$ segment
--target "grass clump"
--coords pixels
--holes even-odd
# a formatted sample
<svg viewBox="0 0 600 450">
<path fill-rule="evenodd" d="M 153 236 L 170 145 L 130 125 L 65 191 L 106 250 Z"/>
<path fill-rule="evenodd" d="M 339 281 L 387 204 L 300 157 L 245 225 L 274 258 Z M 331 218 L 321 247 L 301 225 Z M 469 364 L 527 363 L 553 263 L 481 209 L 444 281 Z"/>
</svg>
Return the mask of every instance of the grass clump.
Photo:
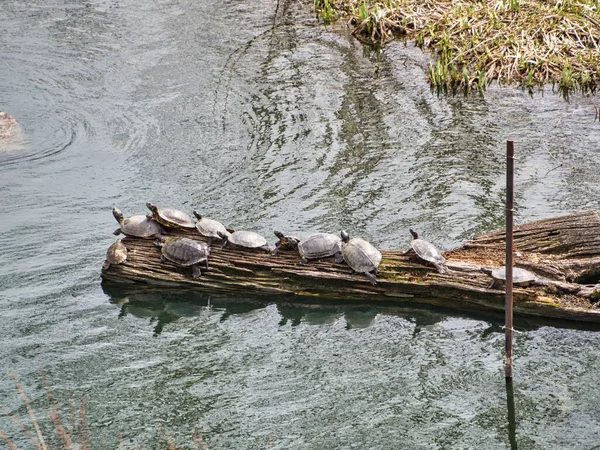
<svg viewBox="0 0 600 450">
<path fill-rule="evenodd" d="M 514 0 L 457 1 L 443 0 L 339 0 L 336 4 L 326 0 L 315 0 L 315 5 L 327 3 L 334 11 L 327 10 L 328 18 L 345 17 L 354 27 L 353 34 L 363 42 L 374 45 L 383 45 L 400 36 L 414 39 L 419 47 L 433 52 L 437 57 L 427 71 L 431 85 L 443 89 L 483 89 L 492 79 L 504 83 L 516 83 L 529 88 L 551 84 L 566 92 L 595 92 L 600 80 L 600 6 L 597 0 L 568 1 Z"/>
</svg>

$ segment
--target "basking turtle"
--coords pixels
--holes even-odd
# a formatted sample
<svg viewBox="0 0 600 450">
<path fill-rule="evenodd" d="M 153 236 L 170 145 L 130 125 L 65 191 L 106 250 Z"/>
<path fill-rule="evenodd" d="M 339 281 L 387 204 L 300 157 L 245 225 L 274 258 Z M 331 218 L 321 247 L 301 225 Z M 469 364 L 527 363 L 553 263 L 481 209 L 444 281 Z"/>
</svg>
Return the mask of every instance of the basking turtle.
<svg viewBox="0 0 600 450">
<path fill-rule="evenodd" d="M 106 260 L 103 265 L 103 270 L 108 270 L 112 264 L 117 265 L 123 263 L 127 258 L 127 249 L 125 245 L 121 241 L 121 239 L 119 239 L 115 242 L 108 248 L 106 256 Z"/>
<path fill-rule="evenodd" d="M 298 246 L 300 239 L 294 236 L 289 235 L 285 235 L 278 231 L 274 231 L 274 233 L 278 239 L 275 245 L 275 249 L 271 253 L 275 255 L 280 250 L 291 250 L 296 251 L 298 250 Z"/>
<path fill-rule="evenodd" d="M 227 235 L 229 232 L 222 223 L 215 220 L 209 219 L 201 216 L 198 212 L 194 210 L 193 212 L 194 216 L 198 219 L 195 225 L 196 228 L 201 235 L 208 238 L 208 244 L 210 245 L 215 237 L 216 238 L 221 239 L 218 232 L 220 232 Z"/>
<path fill-rule="evenodd" d="M 217 232 L 220 238 L 224 240 L 222 247 L 226 247 L 228 243 L 241 247 L 253 249 L 258 248 L 270 253 L 272 249 L 268 246 L 266 238 L 259 234 L 251 231 L 240 230 L 232 233 Z"/>
<path fill-rule="evenodd" d="M 411 244 L 412 250 L 422 259 L 431 263 L 435 266 L 439 273 L 445 273 L 447 270 L 444 265 L 446 261 L 445 259 L 434 245 L 424 240 L 419 238 L 417 233 L 414 230 L 408 229 L 413 237 Z"/>
<path fill-rule="evenodd" d="M 302 259 L 303 264 L 309 262 L 307 260 L 324 258 L 334 256 L 337 263 L 341 263 L 343 260 L 341 253 L 342 245 L 342 240 L 339 236 L 329 233 L 315 233 L 298 243 L 298 251 Z"/>
<path fill-rule="evenodd" d="M 144 215 L 136 215 L 125 219 L 124 216 L 120 209 L 113 207 L 113 215 L 121 227 L 117 229 L 112 234 L 118 235 L 122 233 L 128 236 L 143 238 L 154 238 L 161 237 L 164 232 L 160 224 Z"/>
<path fill-rule="evenodd" d="M 376 281 L 377 269 L 381 261 L 382 257 L 381 253 L 371 244 L 360 238 L 354 238 L 350 239 L 347 231 L 341 231 L 341 238 L 343 242 L 341 252 L 343 258 L 354 272 L 362 273 L 367 276 L 372 285 L 376 285 Z"/>
<path fill-rule="evenodd" d="M 513 285 L 525 287 L 533 284 L 546 285 L 545 281 L 538 278 L 537 275 L 525 269 L 513 267 Z M 481 271 L 493 277 L 493 280 L 489 287 L 491 289 L 496 289 L 501 287 L 506 280 L 506 265 L 495 269 L 481 268 Z"/>
<path fill-rule="evenodd" d="M 146 205 L 151 212 L 148 216 L 158 222 L 162 225 L 171 228 L 179 229 L 187 231 L 194 230 L 196 229 L 196 224 L 190 216 L 184 212 L 176 209 L 168 208 L 159 208 L 151 202 L 147 202 Z"/>
<path fill-rule="evenodd" d="M 197 278 L 201 276 L 200 263 L 204 263 L 208 269 L 208 257 L 210 253 L 210 247 L 204 242 L 197 241 L 192 239 L 177 237 L 171 237 L 163 240 L 157 240 L 155 245 L 161 248 L 161 261 L 168 260 L 180 266 L 192 268 L 193 278 Z"/>
</svg>

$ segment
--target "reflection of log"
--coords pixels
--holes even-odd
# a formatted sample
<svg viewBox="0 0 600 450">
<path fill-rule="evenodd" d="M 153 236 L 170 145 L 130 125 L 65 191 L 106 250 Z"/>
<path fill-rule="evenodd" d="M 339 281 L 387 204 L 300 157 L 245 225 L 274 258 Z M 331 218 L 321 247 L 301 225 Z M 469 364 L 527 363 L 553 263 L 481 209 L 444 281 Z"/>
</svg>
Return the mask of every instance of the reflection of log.
<svg viewBox="0 0 600 450">
<path fill-rule="evenodd" d="M 191 270 L 160 261 L 159 251 L 150 240 L 127 238 L 123 240 L 129 251 L 127 261 L 120 265 L 113 265 L 101 273 L 105 282 L 146 283 L 161 286 L 177 286 L 205 292 L 270 295 L 293 295 L 306 301 L 333 300 L 409 303 L 420 303 L 469 310 L 501 311 L 504 307 L 504 291 L 489 288 L 491 279 L 479 269 L 483 266 L 499 266 L 504 264 L 504 232 L 500 231 L 480 236 L 462 247 L 445 253 L 448 260 L 449 273 L 441 274 L 402 251 L 383 251 L 383 260 L 379 268 L 378 285 L 372 286 L 364 275 L 353 274 L 345 264 L 335 264 L 331 258 L 303 265 L 295 253 L 281 251 L 275 256 L 256 251 L 222 248 L 217 244 L 212 246 L 209 269 L 203 269 L 203 275 L 197 280 L 191 279 Z M 529 269 L 553 281 L 548 286 L 514 287 L 515 314 L 595 322 L 600 322 L 600 310 L 594 302 L 600 294 L 599 276 L 600 272 L 600 216 L 594 211 L 534 222 L 515 228 L 515 265 Z M 203 239 L 198 233 L 172 231 L 171 234 Z"/>
</svg>

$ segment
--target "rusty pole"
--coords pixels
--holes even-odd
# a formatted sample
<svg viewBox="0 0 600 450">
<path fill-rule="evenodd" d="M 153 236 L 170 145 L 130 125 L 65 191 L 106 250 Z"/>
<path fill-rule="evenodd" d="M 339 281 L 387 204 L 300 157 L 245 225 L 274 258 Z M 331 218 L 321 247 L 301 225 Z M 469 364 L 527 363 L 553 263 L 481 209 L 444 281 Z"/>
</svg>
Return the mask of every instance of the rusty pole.
<svg viewBox="0 0 600 450">
<path fill-rule="evenodd" d="M 505 290 L 506 292 L 505 305 L 505 377 L 512 380 L 513 374 L 513 218 L 514 196 L 514 145 L 513 141 L 507 141 L 507 149 L 506 153 L 507 163 L 506 186 L 506 274 Z"/>
</svg>

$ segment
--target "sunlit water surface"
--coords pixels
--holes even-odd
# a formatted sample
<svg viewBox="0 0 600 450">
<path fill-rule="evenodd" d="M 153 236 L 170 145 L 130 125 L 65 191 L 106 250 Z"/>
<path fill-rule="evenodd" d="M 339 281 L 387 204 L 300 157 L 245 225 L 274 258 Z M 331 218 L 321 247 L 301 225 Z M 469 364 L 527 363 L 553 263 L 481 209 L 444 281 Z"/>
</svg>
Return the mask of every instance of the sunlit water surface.
<svg viewBox="0 0 600 450">
<path fill-rule="evenodd" d="M 92 440 L 110 449 L 118 446 L 156 448 L 160 439 L 191 448 L 195 431 L 211 449 L 332 449 L 459 448 L 588 449 L 600 443 L 600 332 L 560 324 L 522 323 L 515 339 L 514 409 L 509 406 L 503 372 L 501 318 L 465 316 L 446 311 L 331 305 L 319 308 L 280 300 L 210 297 L 181 292 L 127 291 L 100 285 L 99 271 L 116 225 L 110 211 L 116 204 L 128 215 L 143 213 L 146 200 L 187 210 L 195 208 L 234 227 L 253 229 L 271 237 L 274 228 L 301 235 L 318 230 L 347 230 L 387 249 L 407 247 L 409 225 L 443 249 L 454 248 L 467 238 L 502 226 L 505 140 L 514 139 L 517 153 L 517 220 L 521 222 L 600 207 L 599 124 L 594 122 L 595 97 L 574 96 L 568 102 L 548 88 L 532 95 L 513 87 L 491 87 L 484 96 L 439 96 L 430 91 L 425 75 L 429 57 L 409 43 L 396 42 L 379 53 L 367 51 L 343 29 L 325 29 L 313 20 L 309 3 L 233 2 L 3 0 L 0 27 L 0 109 L 16 117 L 27 136 L 27 146 L 0 143 L 0 230 L 3 240 L 0 255 L 0 407 L 25 423 L 29 420 L 9 374 L 14 373 L 26 391 L 46 433 L 53 434 L 40 369 L 46 373 L 67 424 L 70 395 L 77 406 L 84 397 Z M 32 445 L 9 416 L 1 415 L 0 426 L 20 446 Z"/>
</svg>

